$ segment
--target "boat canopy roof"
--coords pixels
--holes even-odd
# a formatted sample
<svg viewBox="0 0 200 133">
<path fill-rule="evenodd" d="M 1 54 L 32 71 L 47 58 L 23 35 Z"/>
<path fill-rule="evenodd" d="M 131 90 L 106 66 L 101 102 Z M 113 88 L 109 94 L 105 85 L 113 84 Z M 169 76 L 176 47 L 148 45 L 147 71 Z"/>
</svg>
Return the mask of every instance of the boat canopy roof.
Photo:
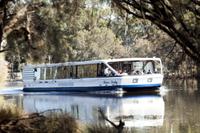
<svg viewBox="0 0 200 133">
<path fill-rule="evenodd" d="M 30 67 L 50 67 L 65 66 L 69 66 L 74 65 L 72 66 L 79 65 L 96 64 L 103 63 L 116 62 L 131 61 L 148 61 L 146 60 L 150 61 L 148 60 L 157 61 L 161 61 L 161 59 L 159 58 L 154 57 L 152 58 L 128 58 L 112 59 L 97 60 L 83 61 L 70 62 L 60 63 L 44 64 L 39 64 L 33 65 L 29 64 L 25 66 Z"/>
</svg>

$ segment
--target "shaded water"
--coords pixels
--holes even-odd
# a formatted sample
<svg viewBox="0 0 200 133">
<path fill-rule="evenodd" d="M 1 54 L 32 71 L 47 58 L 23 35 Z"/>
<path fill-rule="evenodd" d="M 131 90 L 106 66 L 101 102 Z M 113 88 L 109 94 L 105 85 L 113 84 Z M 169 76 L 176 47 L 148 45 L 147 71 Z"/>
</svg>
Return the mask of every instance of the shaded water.
<svg viewBox="0 0 200 133">
<path fill-rule="evenodd" d="M 146 132 L 149 133 L 159 133 L 163 132 L 170 133 L 200 133 L 200 93 L 197 88 L 197 84 L 195 80 L 179 81 L 171 81 L 166 82 L 165 86 L 158 92 L 139 92 L 130 94 L 130 93 L 122 95 L 110 94 L 101 94 L 95 93 L 96 94 L 85 93 L 60 93 L 56 92 L 42 93 L 25 93 L 17 88 L 0 91 L 0 99 L 6 102 L 12 103 L 16 105 L 20 108 L 27 112 L 41 112 L 50 109 L 61 109 L 64 111 L 68 112 L 83 123 L 102 123 L 106 125 L 110 125 L 102 119 L 101 116 L 98 112 L 98 109 L 102 109 L 104 113 L 109 119 L 117 124 L 121 118 L 125 122 L 125 126 L 131 128 L 131 132 L 142 133 Z"/>
</svg>

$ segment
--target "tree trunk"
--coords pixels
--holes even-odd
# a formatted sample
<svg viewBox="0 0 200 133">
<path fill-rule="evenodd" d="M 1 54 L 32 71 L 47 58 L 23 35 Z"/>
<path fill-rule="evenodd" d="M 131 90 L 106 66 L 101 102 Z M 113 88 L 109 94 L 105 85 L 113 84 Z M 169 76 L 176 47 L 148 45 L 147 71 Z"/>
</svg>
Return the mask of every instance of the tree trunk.
<svg viewBox="0 0 200 133">
<path fill-rule="evenodd" d="M 0 1 L 0 51 L 1 49 L 1 45 L 3 38 L 3 33 L 4 23 L 6 16 L 6 12 L 5 14 L 6 10 L 6 2 L 8 1 L 4 0 L 2 1 Z"/>
<path fill-rule="evenodd" d="M 197 66 L 197 85 L 199 92 L 200 90 L 200 63 L 198 63 Z M 199 43 L 198 50 L 200 50 L 200 45 Z M 199 58 L 200 58 L 200 57 L 199 56 Z"/>
<path fill-rule="evenodd" d="M 1 44 L 3 36 L 3 25 L 0 21 L 0 52 L 1 50 Z"/>
</svg>

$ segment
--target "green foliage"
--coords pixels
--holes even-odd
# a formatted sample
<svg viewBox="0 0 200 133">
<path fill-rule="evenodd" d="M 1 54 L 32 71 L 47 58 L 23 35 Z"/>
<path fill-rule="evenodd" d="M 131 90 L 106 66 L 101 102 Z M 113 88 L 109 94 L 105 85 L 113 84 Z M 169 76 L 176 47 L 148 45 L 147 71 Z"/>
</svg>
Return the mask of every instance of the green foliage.
<svg viewBox="0 0 200 133">
<path fill-rule="evenodd" d="M 112 58 L 127 57 L 126 50 L 121 44 L 121 43 L 120 39 L 116 38 L 114 33 L 110 29 L 106 28 L 95 28 L 89 31 L 85 30 L 78 32 L 78 33 L 74 40 L 74 45 L 73 49 L 74 51 L 74 59 L 81 60 L 93 59 Z"/>
<path fill-rule="evenodd" d="M 107 5 L 110 3 L 103 2 L 98 0 L 96 1 L 81 1 L 78 3 L 75 1 L 52 1 L 48 2 L 44 1 L 33 1 L 29 3 L 41 2 L 45 2 L 45 6 L 36 10 L 28 14 L 27 19 L 23 19 L 23 22 L 27 24 L 20 28 L 11 32 L 7 36 L 7 46 L 9 47 L 9 51 L 6 54 L 6 58 L 9 62 L 13 62 L 13 61 L 21 63 L 26 62 L 63 62 L 69 60 L 81 60 L 96 59 L 109 58 L 130 57 L 132 51 L 130 50 L 135 40 L 131 38 L 137 34 L 142 33 L 141 36 L 145 35 L 139 26 L 130 24 L 129 22 L 124 22 L 123 18 L 117 18 L 117 14 L 113 13 L 112 9 Z M 138 31 L 134 27 L 139 27 Z M 127 44 L 127 40 L 132 40 L 130 41 Z M 126 31 L 127 25 L 129 27 Z"/>
<path fill-rule="evenodd" d="M 84 6 L 84 1 L 81 1 L 78 5 L 72 2 L 64 3 L 61 1 L 56 1 L 52 6 L 50 5 L 46 8 L 41 9 L 39 12 L 40 15 L 43 19 L 48 28 L 47 28 L 45 36 L 45 43 L 47 47 L 41 49 L 47 52 L 41 55 L 48 58 L 49 54 L 52 62 L 63 62 L 69 60 L 78 60 L 99 59 L 104 58 L 125 57 L 128 55 L 125 49 L 121 44 L 120 39 L 116 37 L 112 30 L 107 27 L 108 19 L 103 17 L 106 16 L 110 13 L 108 9 L 104 9 L 96 8 L 96 6 L 91 3 L 91 7 Z M 42 62 L 48 62 L 41 58 Z"/>
<path fill-rule="evenodd" d="M 134 17 L 125 11 L 113 6 L 112 2 L 108 0 L 82 0 L 78 1 L 66 0 L 53 0 L 49 1 L 45 0 L 32 0 L 34 1 L 25 2 L 19 1 L 15 4 L 8 6 L 8 12 L 15 14 L 4 29 L 4 37 L 7 43 L 4 49 L 9 49 L 6 53 L 6 61 L 13 62 L 16 64 L 25 63 L 37 63 L 60 62 L 80 60 L 98 59 L 107 58 L 134 57 L 150 57 L 154 56 L 161 57 L 164 61 L 165 64 L 170 64 L 167 69 L 178 69 L 178 64 L 182 64 L 180 61 L 186 59 L 181 57 L 177 53 L 183 53 L 184 51 L 179 47 L 173 48 L 175 42 L 168 36 L 176 35 L 173 33 L 167 35 L 158 29 L 159 25 L 156 26 L 151 24 L 153 23 L 160 22 L 157 24 L 163 23 L 162 18 L 163 14 L 160 14 L 157 21 L 147 21 L 148 17 L 143 20 Z M 177 6 L 176 10 L 181 9 L 183 11 L 172 14 L 180 20 L 173 25 L 182 36 L 188 36 L 181 25 L 186 24 L 191 36 L 198 37 L 199 23 L 191 8 L 194 4 L 185 11 L 181 8 L 185 8 L 187 2 L 183 2 L 182 5 L 175 4 L 174 7 Z M 157 11 L 159 8 L 159 2 L 153 6 L 155 6 L 156 14 L 163 13 L 162 11 Z M 188 37 L 181 40 L 182 45 L 186 38 L 188 38 L 192 41 L 197 40 L 198 43 L 198 38 L 193 38 Z M 175 41 L 181 43 L 179 38 Z M 177 1 L 170 1 L 171 3 L 176 2 L 181 3 Z M 130 6 L 125 4 L 123 6 L 128 7 Z M 185 23 L 180 23 L 182 19 Z M 172 51 L 173 56 L 171 56 L 170 51 Z M 171 17 L 165 20 L 169 21 Z M 115 4 L 119 4 L 115 0 Z"/>
<path fill-rule="evenodd" d="M 154 2 L 150 1 L 151 0 L 137 2 L 139 1 L 135 0 L 130 1 L 122 0 L 120 1 L 116 0 L 112 0 L 118 8 L 122 10 L 126 13 L 134 17 L 136 17 L 142 19 L 151 21 L 154 24 L 159 27 L 159 29 L 166 33 L 172 38 L 180 45 L 184 52 L 194 60 L 199 63 L 200 61 L 199 55 L 200 57 L 199 32 L 200 30 L 198 24 L 199 26 L 199 16 L 200 16 L 199 12 L 200 6 L 198 1 L 190 1 L 186 0 L 180 1 L 168 1 L 162 0 Z"/>
</svg>

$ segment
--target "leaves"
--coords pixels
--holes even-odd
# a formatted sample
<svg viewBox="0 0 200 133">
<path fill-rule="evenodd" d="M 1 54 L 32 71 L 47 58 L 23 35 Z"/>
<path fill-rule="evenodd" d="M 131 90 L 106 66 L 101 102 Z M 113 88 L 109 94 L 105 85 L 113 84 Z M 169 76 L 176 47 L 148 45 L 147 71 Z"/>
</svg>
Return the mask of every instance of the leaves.
<svg viewBox="0 0 200 133">
<path fill-rule="evenodd" d="M 125 48 L 121 45 L 121 43 L 120 39 L 116 38 L 114 33 L 110 29 L 106 28 L 95 28 L 89 31 L 86 30 L 78 32 L 77 36 L 75 37 L 74 44 L 74 52 L 76 53 L 75 58 L 79 60 L 97 59 L 110 58 L 116 58 L 123 57 L 127 56 Z"/>
<path fill-rule="evenodd" d="M 200 62 L 199 55 L 200 57 L 200 48 L 199 44 L 200 42 L 199 38 L 199 34 L 192 34 L 195 33 L 193 26 L 199 23 L 199 11 L 200 7 L 198 3 L 199 2 L 183 1 L 172 1 L 162 0 L 156 1 L 152 0 L 142 1 L 133 0 L 129 1 L 123 0 L 119 1 L 117 0 L 113 0 L 113 1 L 120 9 L 124 10 L 129 14 L 133 15 L 135 17 L 149 20 L 150 21 L 156 25 L 163 31 L 166 33 L 176 41 L 189 56 L 198 62 Z M 194 16 L 193 19 L 189 19 L 193 22 L 188 22 L 185 16 Z"/>
</svg>

